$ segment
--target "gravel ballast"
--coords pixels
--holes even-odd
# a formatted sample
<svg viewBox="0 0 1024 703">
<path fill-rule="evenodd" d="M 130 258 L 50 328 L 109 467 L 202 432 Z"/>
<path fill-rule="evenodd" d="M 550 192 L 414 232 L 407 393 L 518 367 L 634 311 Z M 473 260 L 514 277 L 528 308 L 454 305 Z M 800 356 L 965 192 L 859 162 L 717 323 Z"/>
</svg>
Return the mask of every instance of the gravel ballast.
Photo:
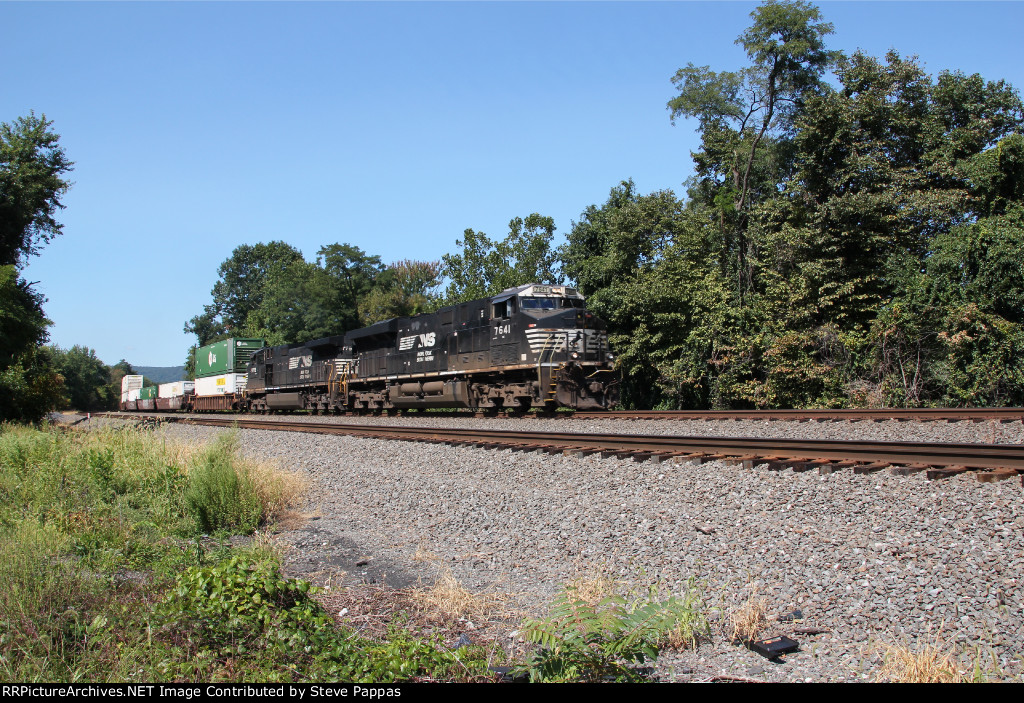
<svg viewBox="0 0 1024 703">
<path fill-rule="evenodd" d="M 521 453 L 369 439 L 242 430 L 240 438 L 245 454 L 309 476 L 307 523 L 282 535 L 289 573 L 336 585 L 363 581 L 402 586 L 421 580 L 429 583 L 446 567 L 469 589 L 494 588 L 514 595 L 526 613 L 536 616 L 568 580 L 601 571 L 638 585 L 657 583 L 676 593 L 693 577 L 701 582 L 714 636 L 695 650 L 661 655 L 658 676 L 667 681 L 705 680 L 718 676 L 777 681 L 874 680 L 885 644 L 955 643 L 965 665 L 977 659 L 1000 676 L 1019 677 L 1024 629 L 1020 583 L 1024 569 L 1024 512 L 1020 479 L 981 485 L 971 473 L 931 483 L 921 475 L 771 472 L 712 463 L 697 465 Z M 1022 423 L 677 421 L 659 422 L 465 420 L 490 427 L 692 435 L 1024 443 Z M 764 600 L 772 621 L 763 636 L 788 635 L 800 642 L 800 649 L 776 663 L 727 641 L 725 621 L 752 596 Z M 203 442 L 222 430 L 167 424 L 159 430 L 171 441 Z M 456 423 L 452 418 L 342 418 L 344 422 Z"/>
</svg>

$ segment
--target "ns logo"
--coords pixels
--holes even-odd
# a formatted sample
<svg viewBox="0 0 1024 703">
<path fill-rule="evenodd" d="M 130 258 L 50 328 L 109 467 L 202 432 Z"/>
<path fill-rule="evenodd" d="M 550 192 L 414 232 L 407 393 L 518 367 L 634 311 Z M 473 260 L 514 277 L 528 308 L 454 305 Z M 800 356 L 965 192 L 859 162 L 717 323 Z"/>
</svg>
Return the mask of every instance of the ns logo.
<svg viewBox="0 0 1024 703">
<path fill-rule="evenodd" d="M 435 344 L 436 338 L 436 333 L 432 332 L 422 334 L 403 337 L 399 340 L 399 351 L 405 351 L 415 348 L 418 339 L 420 347 L 431 347 Z"/>
</svg>

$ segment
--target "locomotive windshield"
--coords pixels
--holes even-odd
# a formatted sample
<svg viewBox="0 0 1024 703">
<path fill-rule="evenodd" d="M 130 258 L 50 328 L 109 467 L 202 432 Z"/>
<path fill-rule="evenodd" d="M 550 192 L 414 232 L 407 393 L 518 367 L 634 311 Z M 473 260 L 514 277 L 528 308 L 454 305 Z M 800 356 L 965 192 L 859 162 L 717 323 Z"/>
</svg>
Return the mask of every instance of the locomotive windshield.
<svg viewBox="0 0 1024 703">
<path fill-rule="evenodd" d="M 567 298 L 547 298 L 525 297 L 521 299 L 521 308 L 525 310 L 552 310 L 558 308 L 569 308 L 574 307 L 578 308 L 583 307 L 583 302 L 581 299 Z"/>
</svg>

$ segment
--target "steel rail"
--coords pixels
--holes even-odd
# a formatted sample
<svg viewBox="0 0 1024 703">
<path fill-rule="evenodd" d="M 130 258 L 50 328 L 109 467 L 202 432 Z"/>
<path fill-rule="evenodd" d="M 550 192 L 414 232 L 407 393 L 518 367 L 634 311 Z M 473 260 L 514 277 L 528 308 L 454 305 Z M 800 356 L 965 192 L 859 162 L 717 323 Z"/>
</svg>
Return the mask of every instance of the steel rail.
<svg viewBox="0 0 1024 703">
<path fill-rule="evenodd" d="M 968 420 L 973 421 L 998 420 L 1005 422 L 1024 420 L 1024 407 L 1002 408 L 928 408 L 906 409 L 901 408 L 873 409 L 769 410 L 722 410 L 718 411 L 674 410 L 663 411 L 647 410 L 614 410 L 598 412 L 574 412 L 573 417 L 583 419 L 680 420 L 792 420 L 849 421 L 867 420 L 878 421 L 894 420 L 905 421 L 951 421 Z"/>
<path fill-rule="evenodd" d="M 956 466 L 974 469 L 1008 469 L 1024 471 L 1024 446 L 1015 444 L 894 442 L 773 438 L 701 437 L 668 435 L 612 434 L 492 430 L 469 428 L 431 428 L 408 426 L 389 426 L 227 418 L 165 417 L 162 419 L 185 423 L 239 428 L 351 435 L 420 441 L 440 441 L 508 446 L 546 447 L 640 454 L 681 455 L 706 455 L 717 458 L 728 457 L 869 463 L 883 462 L 902 466 L 911 465 L 939 467 Z"/>
</svg>

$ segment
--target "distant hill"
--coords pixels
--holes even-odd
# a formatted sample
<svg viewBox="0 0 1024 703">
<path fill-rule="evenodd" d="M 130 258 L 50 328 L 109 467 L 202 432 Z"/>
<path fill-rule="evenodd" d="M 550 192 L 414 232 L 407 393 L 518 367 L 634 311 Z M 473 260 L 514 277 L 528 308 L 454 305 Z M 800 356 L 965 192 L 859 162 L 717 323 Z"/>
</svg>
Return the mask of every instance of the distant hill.
<svg viewBox="0 0 1024 703">
<path fill-rule="evenodd" d="M 136 373 L 144 376 L 153 382 L 159 384 L 183 380 L 184 378 L 184 366 L 164 367 L 154 367 L 132 366 Z"/>
</svg>

